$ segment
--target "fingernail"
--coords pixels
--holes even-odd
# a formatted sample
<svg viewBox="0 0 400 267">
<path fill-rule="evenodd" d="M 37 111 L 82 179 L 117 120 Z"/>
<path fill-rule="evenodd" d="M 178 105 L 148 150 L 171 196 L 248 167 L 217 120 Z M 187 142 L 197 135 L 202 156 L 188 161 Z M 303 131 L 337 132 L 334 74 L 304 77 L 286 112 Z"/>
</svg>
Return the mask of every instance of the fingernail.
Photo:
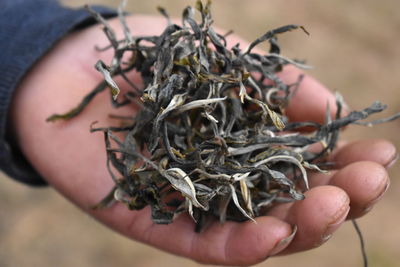
<svg viewBox="0 0 400 267">
<path fill-rule="evenodd" d="M 336 221 L 328 225 L 323 235 L 322 235 L 320 240 L 314 244 L 314 247 L 318 247 L 327 241 L 331 238 L 333 233 L 345 220 L 350 210 L 350 207 L 348 207 L 339 218 L 335 220 Z"/>
<path fill-rule="evenodd" d="M 363 214 L 368 213 L 371 209 L 372 211 L 372 209 L 374 205 L 372 205 L 365 207 L 363 210 Z"/>
<path fill-rule="evenodd" d="M 294 238 L 297 232 L 297 227 L 298 226 L 294 225 L 292 233 L 287 237 L 279 241 L 271 251 L 269 255 L 272 256 L 277 254 L 287 247 Z"/>
<path fill-rule="evenodd" d="M 399 157 L 399 153 L 396 153 L 394 156 L 385 167 L 388 168 L 390 168 L 398 161 Z"/>
<path fill-rule="evenodd" d="M 341 214 L 339 218 L 335 220 L 336 221 L 328 225 L 324 233 L 321 238 L 322 240 L 326 240 L 324 242 L 329 239 L 332 234 L 345 220 L 350 210 L 350 207 L 346 207 L 348 208 Z"/>
<path fill-rule="evenodd" d="M 324 243 L 328 241 L 332 236 L 332 234 L 327 234 L 329 235 L 323 235 L 320 241 L 316 243 L 314 247 L 318 247 L 322 245 Z"/>
<path fill-rule="evenodd" d="M 387 191 L 390 185 L 390 179 L 387 184 L 385 186 L 380 194 L 373 200 L 367 205 L 368 206 L 364 208 L 363 211 L 365 213 L 371 210 L 375 204 L 381 200 Z"/>
</svg>

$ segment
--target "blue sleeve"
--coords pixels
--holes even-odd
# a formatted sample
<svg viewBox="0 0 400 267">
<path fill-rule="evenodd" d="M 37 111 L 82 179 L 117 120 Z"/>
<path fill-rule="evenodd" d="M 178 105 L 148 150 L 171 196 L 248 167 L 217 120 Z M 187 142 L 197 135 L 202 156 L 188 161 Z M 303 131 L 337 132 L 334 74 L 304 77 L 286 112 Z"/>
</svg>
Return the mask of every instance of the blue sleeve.
<svg viewBox="0 0 400 267">
<path fill-rule="evenodd" d="M 9 130 L 7 118 L 13 93 L 18 84 L 30 68 L 65 35 L 72 31 L 89 25 L 94 23 L 94 21 L 85 9 L 72 9 L 61 6 L 58 1 L 52 0 L 1 0 L 0 5 L 0 122 L 0 169 L 12 178 L 24 183 L 38 186 L 47 184 L 29 163 L 18 148 Z M 100 7 L 92 7 L 106 18 L 116 16 L 115 11 Z"/>
</svg>

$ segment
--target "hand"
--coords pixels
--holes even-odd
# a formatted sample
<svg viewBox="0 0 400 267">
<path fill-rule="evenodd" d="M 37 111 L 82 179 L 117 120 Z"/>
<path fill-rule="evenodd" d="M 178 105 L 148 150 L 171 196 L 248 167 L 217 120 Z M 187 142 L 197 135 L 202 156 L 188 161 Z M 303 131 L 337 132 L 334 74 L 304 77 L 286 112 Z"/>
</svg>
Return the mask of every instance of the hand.
<svg viewBox="0 0 400 267">
<path fill-rule="evenodd" d="M 111 51 L 101 53 L 94 50 L 95 45 L 108 45 L 107 41 L 98 26 L 93 26 L 68 36 L 56 45 L 28 74 L 19 86 L 12 104 L 11 119 L 18 142 L 23 152 L 33 165 L 47 181 L 63 195 L 104 224 L 126 236 L 169 252 L 205 263 L 240 265 L 254 264 L 274 255 L 281 255 L 307 250 L 321 245 L 346 219 L 362 217 L 382 197 L 390 182 L 385 168 L 398 156 L 393 145 L 384 140 L 361 141 L 342 145 L 332 156 L 339 166 L 328 175 L 312 173 L 309 178 L 312 188 L 307 192 L 305 200 L 278 206 L 267 216 L 256 218 L 257 223 L 249 222 L 242 223 L 228 222 L 222 225 L 216 222 L 200 233 L 195 233 L 193 221 L 186 215 L 179 216 L 171 225 L 157 225 L 152 222 L 149 207 L 139 211 L 130 211 L 120 203 L 103 210 L 93 210 L 89 208 L 107 194 L 113 185 L 105 166 L 106 158 L 102 133 L 89 133 L 89 125 L 96 120 L 105 127 L 116 123 L 107 114 L 118 112 L 111 107 L 108 93 L 101 94 L 77 117 L 69 121 L 46 123 L 46 118 L 53 113 L 63 113 L 76 105 L 102 78 L 92 67 L 99 58 L 108 63 L 111 58 Z M 327 100 L 334 106 L 334 98 L 328 90 L 310 77 L 306 76 L 287 113 L 292 120 L 314 120 L 319 121 L 323 119 Z M 139 16 L 127 19 L 134 34 L 158 34 L 166 23 L 163 19 Z M 281 76 L 288 83 L 296 81 L 300 71 L 288 66 Z M 122 115 L 135 113 L 134 107 L 123 107 L 117 111 Z M 122 36 L 119 22 L 115 19 L 110 21 L 113 28 Z M 116 80 L 122 88 L 124 81 Z M 140 83 L 137 77 L 135 82 Z"/>
</svg>

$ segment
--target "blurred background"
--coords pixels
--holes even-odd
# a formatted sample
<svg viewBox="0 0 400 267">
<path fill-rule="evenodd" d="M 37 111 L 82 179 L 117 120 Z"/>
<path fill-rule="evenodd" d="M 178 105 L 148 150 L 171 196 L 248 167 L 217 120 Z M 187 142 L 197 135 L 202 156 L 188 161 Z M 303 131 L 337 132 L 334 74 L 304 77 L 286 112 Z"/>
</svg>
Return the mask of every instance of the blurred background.
<svg viewBox="0 0 400 267">
<path fill-rule="evenodd" d="M 338 90 L 353 109 L 362 109 L 377 100 L 390 105 L 386 112 L 378 117 L 387 116 L 400 110 L 400 17 L 398 13 L 400 6 L 399 0 L 330 1 L 310 0 L 306 1 L 290 0 L 254 0 L 250 1 L 232 0 L 219 0 L 213 2 L 214 25 L 227 29 L 231 29 L 248 40 L 253 40 L 268 30 L 285 24 L 303 24 L 312 35 L 307 36 L 299 30 L 279 37 L 283 54 L 293 58 L 304 59 L 315 68 L 309 72 L 333 90 Z M 174 256 L 119 236 L 84 214 L 50 188 L 34 189 L 15 182 L 0 174 L 0 267 L 49 266 L 86 266 L 90 267 L 117 266 L 203 266 L 189 260 Z M 368 216 L 359 220 L 364 236 L 371 266 L 388 267 L 397 266 L 400 259 L 400 215 L 399 211 L 400 193 L 400 163 L 389 169 L 392 180 L 391 186 L 386 196 Z M 314 266 L 362 266 L 361 256 L 358 238 L 350 223 L 346 223 L 328 242 L 321 247 L 304 253 L 270 259 L 258 265 L 274 267 L 283 266 L 309 267 Z M 400 120 L 370 129 L 355 125 L 346 130 L 343 137 L 350 139 L 383 137 L 393 141 L 400 150 Z M 195 1 L 173 0 L 130 0 L 127 11 L 134 13 L 157 14 L 156 9 L 158 5 L 166 7 L 171 15 L 179 16 L 183 8 Z M 116 7 L 120 1 L 63 0 L 65 5 L 76 7 L 86 4 L 100 4 Z"/>
</svg>

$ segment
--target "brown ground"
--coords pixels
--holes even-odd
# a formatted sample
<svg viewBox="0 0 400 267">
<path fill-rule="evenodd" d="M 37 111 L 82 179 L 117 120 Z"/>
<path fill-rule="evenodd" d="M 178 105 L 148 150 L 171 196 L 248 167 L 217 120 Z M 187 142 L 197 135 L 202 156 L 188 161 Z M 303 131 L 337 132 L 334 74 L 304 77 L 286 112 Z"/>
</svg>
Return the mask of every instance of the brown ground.
<svg viewBox="0 0 400 267">
<path fill-rule="evenodd" d="M 230 29 L 250 40 L 254 39 L 268 29 L 288 23 L 303 24 L 311 33 L 310 38 L 299 32 L 288 34 L 281 39 L 286 55 L 307 59 L 315 68 L 311 73 L 334 90 L 340 90 L 351 107 L 361 108 L 378 99 L 390 106 L 386 115 L 400 110 L 400 54 L 399 43 L 400 21 L 398 0 L 330 1 L 309 0 L 261 1 L 220 0 L 214 2 L 214 13 L 217 26 Z M 0 267 L 49 266 L 105 266 L 201 266 L 191 261 L 174 256 L 126 239 L 110 231 L 78 210 L 51 189 L 33 189 L 14 182 L 0 176 Z M 367 216 L 359 221 L 365 235 L 371 266 L 389 267 L 399 266 L 400 254 L 400 218 L 398 206 L 400 199 L 400 164 L 390 170 L 392 185 L 383 201 Z M 290 256 L 271 259 L 257 266 L 361 266 L 361 262 L 357 236 L 348 222 L 327 244 L 311 251 Z M 400 121 L 370 129 L 354 126 L 346 133 L 347 139 L 385 137 L 400 147 Z M 156 6 L 160 4 L 169 8 L 170 13 L 177 16 L 188 1 L 176 0 L 131 1 L 128 10 L 137 13 L 153 13 Z M 85 2 L 107 4 L 115 6 L 116 0 L 90 1 L 70 0 L 64 2 L 77 7 Z"/>
</svg>

